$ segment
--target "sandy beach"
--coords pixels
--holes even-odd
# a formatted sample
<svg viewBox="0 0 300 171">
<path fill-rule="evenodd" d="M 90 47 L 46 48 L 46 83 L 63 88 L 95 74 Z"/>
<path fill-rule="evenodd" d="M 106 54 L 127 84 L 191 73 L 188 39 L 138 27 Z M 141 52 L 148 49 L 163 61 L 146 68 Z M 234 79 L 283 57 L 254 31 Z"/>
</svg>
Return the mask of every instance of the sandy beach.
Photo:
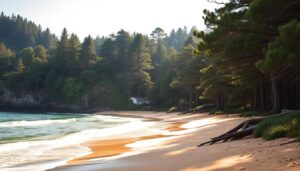
<svg viewBox="0 0 300 171">
<path fill-rule="evenodd" d="M 296 171 L 300 170 L 300 143 L 294 143 L 280 146 L 281 143 L 291 141 L 285 138 L 269 141 L 265 141 L 261 139 L 255 139 L 250 137 L 235 141 L 208 145 L 198 148 L 196 146 L 212 137 L 216 136 L 226 131 L 241 122 L 247 119 L 234 116 L 235 115 L 211 116 L 204 114 L 197 114 L 179 115 L 176 113 L 132 111 L 124 112 L 112 111 L 110 112 L 101 112 L 95 114 L 111 114 L 121 116 L 140 118 L 148 122 L 153 123 L 151 127 L 146 130 L 131 132 L 125 135 L 120 135 L 104 139 L 97 139 L 80 144 L 90 148 L 90 154 L 73 159 L 63 166 L 53 169 L 63 171 L 71 170 L 124 171 L 218 171 L 246 170 L 257 171 Z"/>
</svg>

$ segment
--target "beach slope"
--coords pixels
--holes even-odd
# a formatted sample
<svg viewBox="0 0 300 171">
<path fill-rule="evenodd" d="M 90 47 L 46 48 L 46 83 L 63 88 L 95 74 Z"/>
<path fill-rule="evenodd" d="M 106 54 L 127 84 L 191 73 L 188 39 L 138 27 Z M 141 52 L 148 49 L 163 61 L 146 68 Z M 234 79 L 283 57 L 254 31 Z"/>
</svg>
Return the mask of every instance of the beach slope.
<svg viewBox="0 0 300 171">
<path fill-rule="evenodd" d="M 272 141 L 265 141 L 261 139 L 247 138 L 235 141 L 208 145 L 198 148 L 197 145 L 228 130 L 246 119 L 230 115 L 222 116 L 211 116 L 204 114 L 178 115 L 175 113 L 169 114 L 162 112 L 129 112 L 120 112 L 112 111 L 110 112 L 95 113 L 98 114 L 112 114 L 129 117 L 140 117 L 150 121 L 158 123 L 153 125 L 150 129 L 162 130 L 151 134 L 143 135 L 143 132 L 136 132 L 107 140 L 95 140 L 82 144 L 92 149 L 92 154 L 75 159 L 64 166 L 53 169 L 63 171 L 71 170 L 124 171 L 222 171 L 244 170 L 263 171 L 280 171 L 285 170 L 292 171 L 296 171 L 300 170 L 300 147 L 299 143 L 294 143 L 281 146 L 279 145 L 290 140 L 284 138 Z"/>
</svg>

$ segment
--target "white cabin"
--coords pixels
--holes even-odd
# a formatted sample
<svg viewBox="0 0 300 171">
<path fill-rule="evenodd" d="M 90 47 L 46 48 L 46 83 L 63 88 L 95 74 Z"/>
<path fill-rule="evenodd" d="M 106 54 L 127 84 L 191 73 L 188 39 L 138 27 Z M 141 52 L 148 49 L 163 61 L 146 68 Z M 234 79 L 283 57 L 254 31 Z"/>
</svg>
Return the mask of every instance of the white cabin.
<svg viewBox="0 0 300 171">
<path fill-rule="evenodd" d="M 150 103 L 146 98 L 142 97 L 130 97 L 130 101 L 131 100 L 133 104 L 138 105 L 149 105 Z"/>
</svg>

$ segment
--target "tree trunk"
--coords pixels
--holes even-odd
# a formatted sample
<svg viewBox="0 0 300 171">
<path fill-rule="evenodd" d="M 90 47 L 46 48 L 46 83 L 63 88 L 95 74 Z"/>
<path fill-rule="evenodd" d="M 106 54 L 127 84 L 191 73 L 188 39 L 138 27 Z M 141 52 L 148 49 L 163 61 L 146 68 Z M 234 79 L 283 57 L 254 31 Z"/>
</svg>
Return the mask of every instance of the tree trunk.
<svg viewBox="0 0 300 171">
<path fill-rule="evenodd" d="M 192 107 L 192 86 L 190 86 L 189 89 L 189 107 Z"/>
<path fill-rule="evenodd" d="M 221 110 L 224 110 L 225 106 L 224 102 L 225 103 L 224 97 L 225 98 L 223 94 L 221 94 Z"/>
<path fill-rule="evenodd" d="M 198 92 L 196 89 L 195 94 L 195 103 L 196 107 L 199 105 Z"/>
<path fill-rule="evenodd" d="M 264 91 L 263 90 L 264 86 L 265 85 L 261 84 L 259 89 L 260 97 L 260 110 L 262 113 L 265 109 Z"/>
<path fill-rule="evenodd" d="M 257 95 L 258 97 L 257 88 L 255 88 L 253 96 L 253 107 L 251 107 L 255 110 L 259 109 L 258 108 L 258 99 Z"/>
<path fill-rule="evenodd" d="M 280 110 L 280 104 L 279 93 L 277 81 L 275 80 L 275 76 L 273 72 L 271 75 L 271 82 L 272 98 L 272 113 L 278 113 Z"/>
<path fill-rule="evenodd" d="M 221 107 L 220 100 L 220 96 L 221 95 L 217 94 L 216 99 L 216 105 L 217 109 L 220 109 Z"/>
</svg>

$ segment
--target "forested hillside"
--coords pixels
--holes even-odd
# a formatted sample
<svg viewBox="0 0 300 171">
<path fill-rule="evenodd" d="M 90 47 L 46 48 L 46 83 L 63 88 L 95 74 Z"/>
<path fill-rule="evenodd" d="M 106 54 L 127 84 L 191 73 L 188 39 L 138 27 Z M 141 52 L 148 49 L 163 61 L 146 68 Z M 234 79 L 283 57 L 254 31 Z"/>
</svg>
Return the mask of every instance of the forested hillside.
<svg viewBox="0 0 300 171">
<path fill-rule="evenodd" d="M 1 61 L 1 84 L 2 90 L 13 92 L 17 96 L 21 96 L 25 94 L 31 94 L 34 98 L 38 98 L 41 105 L 51 104 L 66 105 L 73 105 L 85 108 L 91 107 L 100 108 L 129 108 L 131 104 L 128 99 L 132 96 L 147 97 L 151 99 L 154 107 L 161 108 L 167 108 L 175 105 L 182 95 L 186 94 L 185 90 L 179 92 L 169 86 L 176 74 L 176 68 L 183 64 L 185 56 L 179 57 L 179 51 L 184 46 L 190 46 L 195 45 L 192 31 L 188 32 L 186 27 L 174 30 L 168 35 L 160 28 L 156 28 L 149 36 L 136 33 L 130 33 L 122 29 L 116 33 L 106 37 L 99 37 L 93 38 L 89 35 L 81 42 L 75 33 L 69 34 L 65 28 L 59 38 L 52 34 L 48 28 L 44 31 L 41 27 L 30 21 L 19 16 L 5 16 L 2 12 L 1 17 L 1 25 L 0 32 L 2 33 L 0 37 L 1 43 L 0 55 Z M 193 55 L 193 48 L 189 48 L 190 59 Z"/>
<path fill-rule="evenodd" d="M 300 73 L 299 46 L 300 34 L 299 11 L 300 5 L 297 1 L 265 0 L 232 0 L 226 3 L 213 2 L 222 6 L 214 11 L 204 10 L 204 20 L 207 27 L 205 32 L 199 31 L 194 28 L 188 31 L 186 27 L 173 30 L 168 34 L 161 28 L 155 28 L 151 34 L 147 35 L 132 33 L 122 30 L 109 36 L 93 38 L 89 35 L 81 42 L 75 33 L 70 34 L 65 28 L 59 38 L 52 34 L 49 29 L 44 30 L 32 22 L 19 16 L 5 16 L 2 12 L 0 22 L 1 88 L 20 94 L 28 92 L 42 97 L 42 104 L 51 103 L 69 105 L 78 105 L 86 108 L 90 107 L 105 108 L 119 108 L 123 109 L 132 107 L 128 100 L 130 96 L 146 97 L 150 99 L 152 107 L 156 109 L 166 109 L 173 107 L 178 110 L 184 110 L 207 104 L 211 104 L 217 110 L 224 112 L 250 110 L 275 113 L 283 109 L 300 109 Z"/>
<path fill-rule="evenodd" d="M 55 43 L 57 40 L 56 36 L 50 32 L 50 30 L 48 27 L 46 30 L 42 30 L 42 27 L 39 25 L 37 25 L 33 22 L 23 18 L 19 15 L 12 15 L 11 17 L 7 16 L 2 12 L 1 11 L 0 20 L 0 41 L 10 48 L 18 51 L 22 49 L 23 48 L 31 46 L 43 45 L 45 48 L 49 48 L 55 46 Z"/>
</svg>

